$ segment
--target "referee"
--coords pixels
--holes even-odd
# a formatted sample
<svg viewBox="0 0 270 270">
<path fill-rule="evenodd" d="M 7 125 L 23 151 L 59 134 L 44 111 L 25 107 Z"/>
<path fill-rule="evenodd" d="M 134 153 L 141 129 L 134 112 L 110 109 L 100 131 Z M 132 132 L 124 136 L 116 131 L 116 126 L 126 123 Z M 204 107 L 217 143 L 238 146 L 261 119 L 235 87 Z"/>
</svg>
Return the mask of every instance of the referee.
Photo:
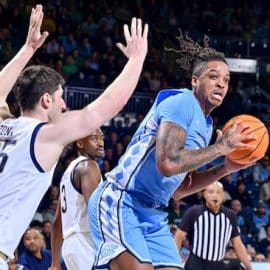
<svg viewBox="0 0 270 270">
<path fill-rule="evenodd" d="M 223 270 L 224 266 L 223 259 L 225 255 L 227 245 L 231 241 L 237 255 L 240 260 L 248 270 L 252 269 L 251 263 L 249 262 L 246 250 L 241 240 L 235 216 L 231 210 L 223 206 L 222 205 L 224 198 L 224 192 L 222 184 L 219 182 L 215 182 L 204 189 L 203 194 L 204 204 L 194 206 L 187 210 L 176 232 L 175 237 L 176 243 L 180 251 L 183 240 L 188 237 L 190 244 L 190 255 L 185 265 L 185 270 Z"/>
</svg>

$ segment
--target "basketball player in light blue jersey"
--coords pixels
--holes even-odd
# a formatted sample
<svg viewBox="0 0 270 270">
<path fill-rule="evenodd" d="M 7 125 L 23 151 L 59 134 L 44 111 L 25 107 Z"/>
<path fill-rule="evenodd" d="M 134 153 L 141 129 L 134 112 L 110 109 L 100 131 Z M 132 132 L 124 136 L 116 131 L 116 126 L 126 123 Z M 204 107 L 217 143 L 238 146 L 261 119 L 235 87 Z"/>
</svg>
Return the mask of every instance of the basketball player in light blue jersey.
<svg viewBox="0 0 270 270">
<path fill-rule="evenodd" d="M 179 40 L 180 46 L 179 54 L 181 58 L 177 61 L 191 76 L 192 91 L 188 89 L 169 89 L 161 91 L 158 95 L 152 107 L 134 135 L 126 151 L 115 168 L 106 175 L 107 181 L 101 184 L 92 195 L 88 203 L 89 221 L 94 242 L 96 255 L 95 265 L 96 269 L 108 266 L 113 270 L 120 270 L 181 269 L 181 261 L 168 225 L 167 214 L 164 209 L 167 205 L 171 197 L 178 199 L 195 192 L 224 176 L 243 167 L 225 159 L 224 163 L 217 167 L 200 173 L 195 170 L 219 157 L 224 156 L 237 148 L 252 148 L 244 143 L 244 140 L 254 139 L 254 137 L 240 134 L 248 125 L 237 123 L 225 133 L 218 131 L 218 137 L 215 144 L 208 146 L 212 133 L 212 120 L 210 112 L 221 104 L 227 92 L 230 78 L 228 66 L 222 54 L 208 47 L 207 39 L 203 47 L 180 34 Z"/>
</svg>

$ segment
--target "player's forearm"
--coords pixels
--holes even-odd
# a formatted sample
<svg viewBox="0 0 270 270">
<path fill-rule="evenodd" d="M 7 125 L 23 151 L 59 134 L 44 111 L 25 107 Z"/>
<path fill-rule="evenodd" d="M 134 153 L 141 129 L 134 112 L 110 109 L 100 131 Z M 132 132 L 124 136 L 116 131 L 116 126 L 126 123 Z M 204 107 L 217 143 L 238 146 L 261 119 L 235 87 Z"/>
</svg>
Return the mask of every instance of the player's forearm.
<svg viewBox="0 0 270 270">
<path fill-rule="evenodd" d="M 123 108 L 134 91 L 138 82 L 142 70 L 144 59 L 142 56 L 137 58 L 129 60 L 122 71 L 116 79 L 110 84 L 102 95 L 96 100 L 86 108 L 90 116 L 92 115 L 93 111 L 93 106 L 95 107 L 96 115 L 96 125 L 94 128 L 94 130 L 119 113 L 122 108 Z M 91 119 L 88 115 L 86 119 Z M 92 126 L 93 122 L 89 121 Z"/>
<path fill-rule="evenodd" d="M 60 268 L 61 262 L 60 263 L 61 254 L 61 250 L 62 240 L 58 239 L 55 239 L 59 236 L 53 235 L 52 236 L 52 237 L 56 237 L 51 242 L 52 258 L 52 263 L 51 265 L 57 269 L 62 269 Z"/>
<path fill-rule="evenodd" d="M 184 232 L 179 229 L 177 229 L 175 233 L 174 238 L 176 245 L 179 251 L 182 247 L 182 243 L 185 238 L 185 236 L 186 236 Z"/>
<path fill-rule="evenodd" d="M 1 84 L 0 93 L 0 98 L 1 102 L 0 105 L 4 102 L 7 96 L 11 90 L 17 79 L 19 75 L 22 71 L 33 55 L 34 53 L 34 49 L 30 46 L 24 45 L 10 62 L 1 70 L 0 75 L 0 86 Z"/>
<path fill-rule="evenodd" d="M 61 208 L 60 203 L 57 208 L 54 221 L 52 226 L 51 235 L 51 241 L 52 261 L 52 269 L 56 270 L 61 269 L 60 267 L 61 247 L 63 242 L 62 229 L 62 225 L 60 209 Z"/>
<path fill-rule="evenodd" d="M 98 98 L 88 105 L 82 110 L 69 112 L 62 114 L 54 123 L 57 128 L 53 129 L 53 137 L 46 137 L 51 141 L 59 141 L 63 146 L 80 138 L 88 136 L 90 132 L 94 131 L 112 118 L 124 107 L 135 88 L 141 72 L 144 58 L 136 58 L 138 59 L 129 60 L 121 73 L 115 80 Z M 64 136 L 61 136 L 63 133 L 68 135 Z"/>
<path fill-rule="evenodd" d="M 198 192 L 205 188 L 207 186 L 220 179 L 230 173 L 227 169 L 223 163 L 221 164 L 216 166 L 208 170 L 201 172 L 199 172 L 195 171 L 187 175 L 183 182 L 181 184 L 175 192 L 173 196 L 173 198 L 177 200 L 190 195 Z"/>
<path fill-rule="evenodd" d="M 198 150 L 172 149 L 169 151 L 165 152 L 162 162 L 159 162 L 160 165 L 159 168 L 163 166 L 165 169 L 160 171 L 167 176 L 175 175 L 181 173 L 186 172 L 193 171 L 209 163 L 219 157 L 223 155 L 222 148 L 217 144 L 204 148 L 198 149 Z"/>
<path fill-rule="evenodd" d="M 243 263 L 247 270 L 251 270 L 253 269 L 251 264 L 248 258 L 248 256 L 246 250 L 246 249 L 242 243 L 236 243 L 233 245 L 236 252 L 237 256 L 242 263 Z"/>
</svg>

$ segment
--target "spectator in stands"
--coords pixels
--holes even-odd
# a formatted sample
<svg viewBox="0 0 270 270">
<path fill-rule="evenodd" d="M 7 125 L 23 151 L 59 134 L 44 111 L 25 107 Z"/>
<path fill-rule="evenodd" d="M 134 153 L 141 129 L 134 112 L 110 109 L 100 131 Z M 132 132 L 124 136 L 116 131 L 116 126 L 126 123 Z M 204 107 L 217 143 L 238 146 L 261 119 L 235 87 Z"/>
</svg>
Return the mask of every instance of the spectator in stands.
<svg viewBox="0 0 270 270">
<path fill-rule="evenodd" d="M 262 201 L 258 203 L 256 212 L 254 213 L 253 218 L 253 222 L 255 225 L 257 229 L 258 233 L 258 239 L 261 240 L 261 239 L 266 237 L 265 226 L 269 224 L 269 222 L 270 222 L 268 213 L 266 211 L 266 206 L 264 202 Z"/>
<path fill-rule="evenodd" d="M 244 243 L 244 244 L 248 244 L 252 242 L 253 238 L 253 234 L 255 234 L 256 230 L 255 231 L 255 226 L 253 222 L 253 217 L 248 213 L 242 209 L 242 205 L 240 200 L 236 199 L 233 199 L 231 202 L 231 208 L 234 213 L 236 216 L 237 223 L 240 229 L 241 238 Z"/>
<path fill-rule="evenodd" d="M 65 76 L 65 77 L 69 78 L 68 77 L 78 72 L 79 68 L 78 67 L 75 63 L 74 59 L 72 55 L 68 55 L 63 66 L 63 72 Z"/>
<path fill-rule="evenodd" d="M 40 205 L 38 210 L 39 212 L 43 212 L 43 211 L 48 209 L 49 205 L 50 204 L 52 200 L 58 200 L 59 194 L 59 187 L 55 185 L 51 185 L 45 195 L 43 199 L 41 204 Z M 64 151 L 63 152 L 64 154 Z"/>
<path fill-rule="evenodd" d="M 243 207 L 250 206 L 252 206 L 251 196 L 250 195 L 246 189 L 246 183 L 242 180 L 238 180 L 237 183 L 235 192 L 233 192 L 232 197 L 234 199 L 236 199 L 240 201 Z"/>
<path fill-rule="evenodd" d="M 80 54 L 83 57 L 89 57 L 91 55 L 92 51 L 92 47 L 89 41 L 88 37 L 84 37 L 81 44 L 79 48 Z"/>
<path fill-rule="evenodd" d="M 51 250 L 51 236 L 50 238 L 52 223 L 48 220 L 44 220 L 42 224 L 42 232 L 44 239 L 45 243 L 45 247 L 50 250 Z"/>
<path fill-rule="evenodd" d="M 95 22 L 94 18 L 92 14 L 90 14 L 86 17 L 88 18 L 82 23 L 82 29 L 83 33 L 87 35 L 88 36 L 90 36 L 90 38 L 93 38 L 98 31 L 99 29 L 99 24 Z"/>
<path fill-rule="evenodd" d="M 261 185 L 259 195 L 259 199 L 266 202 L 267 201 L 269 200 L 270 202 L 270 177 L 268 177 L 268 179 Z"/>
<path fill-rule="evenodd" d="M 266 256 L 268 256 L 268 252 L 270 251 L 270 222 L 265 228 L 266 233 L 266 237 L 265 238 L 260 240 L 258 246 L 258 251 L 262 253 Z"/>
<path fill-rule="evenodd" d="M 105 15 L 103 15 L 99 21 L 99 23 L 100 25 L 105 24 L 107 29 L 110 31 L 112 31 L 116 23 L 116 20 L 111 9 L 107 9 Z"/>
<path fill-rule="evenodd" d="M 33 228 L 28 228 L 30 229 L 27 229 L 23 236 L 23 243 L 26 250 L 19 256 L 18 263 L 24 266 L 24 269 L 31 270 L 48 270 L 51 264 L 51 259 L 52 259 L 50 251 L 44 248 L 44 242 L 42 234 L 37 230 Z"/>
<path fill-rule="evenodd" d="M 230 174 L 226 176 L 221 179 L 220 181 L 223 185 L 225 191 L 227 191 L 232 197 L 232 193 L 233 194 L 235 190 L 235 185 L 234 187 L 233 181 L 232 174 Z"/>
<path fill-rule="evenodd" d="M 257 253 L 254 260 L 256 262 L 262 262 L 266 261 L 266 259 L 264 255 L 265 254 L 259 253 Z"/>
<path fill-rule="evenodd" d="M 115 146 L 114 153 L 114 158 L 117 162 L 123 154 L 125 149 L 124 148 L 124 147 L 121 141 L 118 141 Z"/>
<path fill-rule="evenodd" d="M 169 224 L 172 224 L 179 225 L 182 219 L 184 212 L 186 204 L 186 203 L 181 200 L 179 200 L 171 199 L 169 203 L 168 212 L 168 216 Z"/>
<path fill-rule="evenodd" d="M 141 123 L 143 121 L 144 117 L 143 113 L 137 113 L 136 116 L 136 120 L 133 124 L 132 122 L 131 129 L 132 134 L 134 134 Z"/>
<path fill-rule="evenodd" d="M 57 56 L 57 53 L 58 55 L 60 49 L 60 45 L 56 38 L 57 37 L 53 37 L 48 41 L 47 46 L 47 52 L 48 54 L 53 56 Z"/>
<path fill-rule="evenodd" d="M 267 181 L 270 176 L 270 160 L 268 156 L 266 155 L 262 160 L 258 161 L 254 168 L 253 175 L 253 177 L 254 181 L 261 184 Z"/>
<path fill-rule="evenodd" d="M 43 216 L 43 220 L 47 220 L 51 223 L 53 222 L 54 218 L 58 203 L 58 199 L 52 199 L 49 204 L 48 209 L 45 209 L 42 214 Z"/>
<path fill-rule="evenodd" d="M 105 159 L 104 158 L 102 164 L 101 169 L 101 173 L 103 177 L 104 180 L 105 178 L 105 174 L 111 170 L 111 168 L 110 161 L 109 161 Z"/>
<path fill-rule="evenodd" d="M 77 42 L 74 37 L 74 34 L 71 32 L 69 32 L 67 36 L 63 41 L 62 46 L 63 44 L 64 49 L 67 54 L 72 53 L 73 50 L 77 48 L 78 48 Z"/>
</svg>

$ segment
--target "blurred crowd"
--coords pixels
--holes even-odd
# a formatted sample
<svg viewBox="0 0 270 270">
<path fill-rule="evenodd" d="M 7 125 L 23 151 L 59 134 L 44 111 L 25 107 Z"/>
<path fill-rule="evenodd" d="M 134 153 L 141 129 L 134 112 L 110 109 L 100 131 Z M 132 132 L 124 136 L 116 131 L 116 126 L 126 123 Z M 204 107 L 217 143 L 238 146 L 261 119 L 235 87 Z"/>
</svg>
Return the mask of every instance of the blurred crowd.
<svg viewBox="0 0 270 270">
<path fill-rule="evenodd" d="M 45 11 L 43 29 L 49 31 L 50 37 L 36 56 L 33 61 L 51 66 L 63 75 L 69 85 L 84 86 L 96 88 L 103 88 L 111 82 L 126 60 L 121 55 L 116 53 L 115 43 L 122 40 L 121 33 L 122 25 L 130 20 L 131 16 L 138 16 L 150 24 L 150 43 L 148 56 L 144 68 L 143 74 L 137 89 L 144 92 L 153 92 L 162 88 L 180 86 L 186 83 L 180 70 L 175 71 L 176 64 L 171 65 L 164 48 L 170 46 L 177 46 L 175 37 L 179 35 L 178 27 L 182 28 L 185 33 L 202 38 L 204 33 L 211 37 L 226 38 L 229 42 L 235 39 L 242 40 L 258 39 L 267 41 L 270 37 L 270 4 L 266 1 L 259 0 L 253 1 L 207 1 L 165 0 L 129 1 L 125 0 L 113 1 L 78 1 L 53 0 L 49 1 L 42 1 Z M 11 58 L 20 46 L 24 37 L 29 13 L 32 6 L 32 1 L 0 1 L 0 61 L 3 65 Z M 12 17 L 12 23 L 8 19 Z"/>
<path fill-rule="evenodd" d="M 150 24 L 150 44 L 147 58 L 137 91 L 155 94 L 158 89 L 188 87 L 186 79 L 180 69 L 175 72 L 176 63 L 170 62 L 164 49 L 168 44 L 176 45 L 170 41 L 178 35 L 177 28 L 181 27 L 187 34 L 200 36 L 204 34 L 217 37 L 248 40 L 253 39 L 270 40 L 270 2 L 261 0 L 218 1 L 156 0 L 137 1 L 119 0 L 80 1 L 52 0 L 50 1 L 41 1 L 44 6 L 45 14 L 43 28 L 51 33 L 48 40 L 33 59 L 32 63 L 51 66 L 66 78 L 67 85 L 82 86 L 103 89 L 114 79 L 126 61 L 115 48 L 115 43 L 123 40 L 120 29 L 124 23 L 130 20 L 131 16 L 138 16 Z M 247 248 L 252 260 L 270 260 L 270 163 L 269 154 L 250 168 L 223 178 L 222 182 L 226 192 L 226 205 L 232 209 L 236 215 L 238 224 L 241 229 L 241 237 Z M 0 67 L 4 66 L 11 58 L 22 44 L 27 27 L 32 1 L 0 1 Z M 70 146 L 63 154 L 58 164 L 54 175 L 53 184 L 42 201 L 31 225 L 36 231 L 27 233 L 18 249 L 19 257 L 33 246 L 27 246 L 27 235 L 38 234 L 39 254 L 44 247 L 50 251 L 50 232 L 59 196 L 59 183 L 64 169 L 76 155 Z M 216 128 L 220 128 L 231 116 L 242 113 L 251 113 L 261 117 L 269 128 L 268 110 L 258 107 L 247 106 L 261 101 L 253 79 L 246 81 L 240 76 L 233 75 L 228 97 L 222 106 L 213 114 Z M 121 120 L 113 121 L 111 125 L 103 128 L 105 136 L 105 158 L 99 161 L 103 175 L 114 168 L 144 116 L 141 112 L 137 112 L 134 117 L 124 115 Z M 201 202 L 201 192 L 178 201 L 172 200 L 168 209 L 170 223 L 173 229 L 179 223 L 184 213 L 190 206 Z M 228 255 L 232 251 L 228 248 Z"/>
</svg>

